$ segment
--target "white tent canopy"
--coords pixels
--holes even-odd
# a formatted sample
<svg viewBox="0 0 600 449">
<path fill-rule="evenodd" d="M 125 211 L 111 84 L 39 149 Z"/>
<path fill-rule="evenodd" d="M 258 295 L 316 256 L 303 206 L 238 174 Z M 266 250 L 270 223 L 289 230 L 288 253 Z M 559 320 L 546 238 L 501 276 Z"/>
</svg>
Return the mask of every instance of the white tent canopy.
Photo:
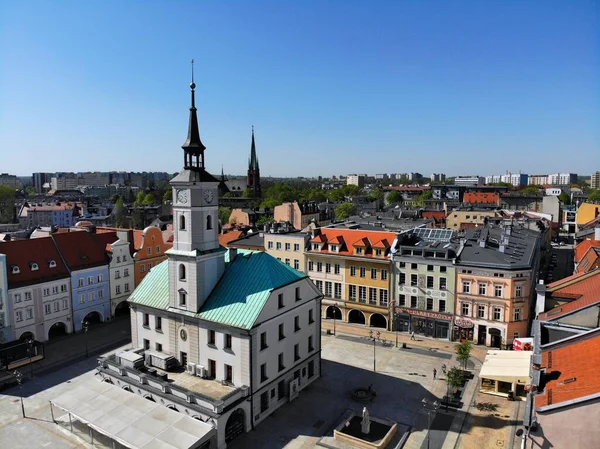
<svg viewBox="0 0 600 449">
<path fill-rule="evenodd" d="M 496 351 L 488 351 L 486 357 L 479 375 L 480 379 L 488 379 L 505 382 L 514 383 L 525 384 L 529 383 L 529 376 L 531 364 L 531 359 L 532 351 L 518 351 L 498 350 Z"/>
<path fill-rule="evenodd" d="M 52 400 L 52 404 L 66 411 L 80 421 L 102 434 L 129 448 L 136 449 L 188 449 L 197 447 L 215 435 L 216 430 L 210 425 L 172 410 L 108 383 L 91 380 L 80 385 Z"/>
</svg>

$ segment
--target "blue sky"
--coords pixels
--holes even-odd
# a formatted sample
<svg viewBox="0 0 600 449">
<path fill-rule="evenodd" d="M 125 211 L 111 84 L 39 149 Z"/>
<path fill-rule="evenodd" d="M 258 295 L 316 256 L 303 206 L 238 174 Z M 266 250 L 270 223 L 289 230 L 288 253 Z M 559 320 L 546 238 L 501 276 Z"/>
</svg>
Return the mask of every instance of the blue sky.
<svg viewBox="0 0 600 449">
<path fill-rule="evenodd" d="M 63 1 L 0 1 L 0 148 L 4 156 L 1 171 L 24 175 L 37 171 L 125 170 L 130 171 L 178 171 L 182 166 L 181 147 L 186 137 L 189 102 L 190 58 L 196 61 L 197 106 L 209 171 L 244 174 L 250 147 L 251 128 L 254 124 L 262 175 L 288 176 L 419 171 L 485 175 L 520 170 L 530 173 L 573 171 L 584 175 L 600 169 L 600 3 L 589 0 L 567 1 L 425 1 L 116 1 Z"/>
</svg>

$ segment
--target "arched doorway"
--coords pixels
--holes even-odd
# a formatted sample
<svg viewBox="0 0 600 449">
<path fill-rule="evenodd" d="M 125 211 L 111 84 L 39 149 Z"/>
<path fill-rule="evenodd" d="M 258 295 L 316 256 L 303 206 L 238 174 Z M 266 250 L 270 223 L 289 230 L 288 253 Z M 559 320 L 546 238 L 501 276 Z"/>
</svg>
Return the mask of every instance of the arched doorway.
<svg viewBox="0 0 600 449">
<path fill-rule="evenodd" d="M 386 318 L 382 315 L 378 313 L 373 313 L 370 318 L 370 325 L 371 327 L 382 328 L 386 329 L 387 327 L 387 322 Z"/>
<path fill-rule="evenodd" d="M 357 310 L 351 310 L 348 315 L 348 323 L 363 324 L 363 326 L 366 322 L 364 314 L 361 311 Z"/>
<path fill-rule="evenodd" d="M 488 332 L 490 336 L 490 345 L 491 347 L 500 349 L 502 345 L 501 331 L 499 329 L 491 328 L 488 331 Z"/>
<path fill-rule="evenodd" d="M 119 317 L 129 317 L 130 315 L 130 307 L 128 302 L 127 301 L 123 301 L 116 306 L 114 314 L 116 318 Z"/>
<path fill-rule="evenodd" d="M 244 432 L 244 427 L 245 413 L 243 409 L 239 408 L 232 413 L 229 417 L 225 429 L 225 441 L 228 442 L 232 440 Z"/>
<path fill-rule="evenodd" d="M 326 310 L 326 318 L 328 319 L 332 319 L 341 320 L 342 318 L 342 314 L 340 308 L 336 306 L 328 306 Z"/>
<path fill-rule="evenodd" d="M 63 337 L 67 335 L 67 329 L 65 324 L 61 322 L 57 322 L 52 325 L 49 330 L 48 335 L 48 339 L 51 340 L 58 338 Z"/>
<path fill-rule="evenodd" d="M 89 327 L 97 325 L 102 323 L 102 318 L 101 314 L 97 311 L 93 311 L 89 313 L 88 313 L 83 320 L 84 323 L 87 322 Z"/>
<path fill-rule="evenodd" d="M 32 332 L 26 331 L 28 332 L 25 332 L 20 336 L 19 341 L 23 341 L 34 340 L 34 335 Z"/>
</svg>

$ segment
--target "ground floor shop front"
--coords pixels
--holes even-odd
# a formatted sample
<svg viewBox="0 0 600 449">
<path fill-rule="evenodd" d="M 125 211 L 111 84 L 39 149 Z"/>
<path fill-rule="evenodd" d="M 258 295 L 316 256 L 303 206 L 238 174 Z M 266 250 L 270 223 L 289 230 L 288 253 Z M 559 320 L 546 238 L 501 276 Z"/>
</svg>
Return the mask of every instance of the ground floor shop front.
<svg viewBox="0 0 600 449">
<path fill-rule="evenodd" d="M 507 340 L 507 332 L 506 323 L 493 322 L 482 320 L 478 321 L 460 317 L 456 317 L 454 321 L 453 338 L 457 341 L 470 341 L 476 344 L 501 349 L 505 349 L 512 344 L 512 338 Z"/>
<path fill-rule="evenodd" d="M 414 333 L 417 335 L 443 339 L 451 339 L 452 333 L 452 316 L 440 313 L 431 312 L 400 307 L 396 307 L 394 315 L 394 325 L 395 329 L 401 332 Z"/>
</svg>

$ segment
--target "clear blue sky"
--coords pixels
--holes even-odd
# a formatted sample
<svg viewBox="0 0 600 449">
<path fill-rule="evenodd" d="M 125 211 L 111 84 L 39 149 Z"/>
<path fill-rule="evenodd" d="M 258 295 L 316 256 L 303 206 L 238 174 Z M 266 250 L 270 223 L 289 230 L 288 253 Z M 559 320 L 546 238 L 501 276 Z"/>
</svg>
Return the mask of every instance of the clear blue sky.
<svg viewBox="0 0 600 449">
<path fill-rule="evenodd" d="M 557 1 L 494 0 L 456 1 L 150 1 L 0 1 L 0 127 L 1 171 L 24 175 L 37 171 L 134 170 L 178 171 L 183 163 L 181 145 L 186 138 L 189 101 L 190 58 L 195 58 L 200 130 L 210 172 L 245 173 L 250 146 L 251 125 L 255 126 L 262 175 L 287 176 L 419 171 L 482 175 L 520 170 L 530 173 L 573 171 L 584 175 L 600 169 L 600 2 L 589 0 Z"/>
</svg>

